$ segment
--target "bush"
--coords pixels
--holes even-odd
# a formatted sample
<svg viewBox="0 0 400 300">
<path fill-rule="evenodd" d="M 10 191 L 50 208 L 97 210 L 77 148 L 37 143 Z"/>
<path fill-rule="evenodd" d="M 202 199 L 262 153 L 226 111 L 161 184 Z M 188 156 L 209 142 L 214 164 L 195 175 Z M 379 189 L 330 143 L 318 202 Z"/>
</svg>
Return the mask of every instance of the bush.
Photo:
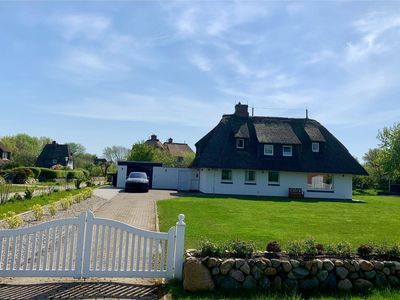
<svg viewBox="0 0 400 300">
<path fill-rule="evenodd" d="M 33 196 L 34 190 L 32 189 L 26 188 L 25 192 L 24 193 L 24 199 L 31 199 Z"/>
<path fill-rule="evenodd" d="M 83 193 L 79 193 L 81 194 L 78 194 L 73 197 L 73 199 L 75 203 L 80 203 L 83 199 L 84 201 L 84 198 Z"/>
<path fill-rule="evenodd" d="M 206 257 L 206 256 L 215 257 L 221 257 L 223 253 L 224 252 L 220 246 L 215 243 L 206 240 L 200 242 L 200 248 L 199 246 L 200 252 L 199 250 L 200 255 Z"/>
<path fill-rule="evenodd" d="M 271 241 L 267 244 L 266 251 L 276 253 L 281 252 L 281 248 L 278 242 L 276 241 Z"/>
<path fill-rule="evenodd" d="M 43 219 L 44 215 L 44 211 L 43 207 L 39 204 L 34 204 L 36 205 L 33 205 L 32 209 L 35 219 L 35 220 L 39 221 Z"/>
<path fill-rule="evenodd" d="M 23 198 L 19 193 L 15 193 L 11 199 L 11 200 L 15 201 L 19 201 L 23 200 Z"/>
<path fill-rule="evenodd" d="M 60 201 L 61 207 L 65 210 L 67 210 L 73 203 L 73 199 L 70 197 L 65 197 L 67 198 L 62 198 Z"/>
<path fill-rule="evenodd" d="M 23 223 L 23 221 L 21 217 L 17 215 L 16 214 L 15 212 L 11 211 L 9 211 L 9 212 L 3 215 L 3 217 L 5 221 L 11 229 L 17 228 L 21 226 Z"/>
<path fill-rule="evenodd" d="M 306 239 L 304 242 L 303 248 L 304 252 L 305 255 L 314 257 L 315 256 L 318 254 L 318 251 L 316 243 L 314 239 Z"/>
<path fill-rule="evenodd" d="M 16 168 L 11 170 L 10 173 L 13 179 L 12 179 L 14 183 L 20 184 L 24 184 L 29 178 L 34 178 L 34 175 L 31 169 L 30 168 L 26 168 L 20 167 L 22 168 Z"/>
<path fill-rule="evenodd" d="M 352 248 L 350 243 L 346 242 L 339 242 L 333 247 L 334 253 L 332 254 L 336 255 L 341 258 L 349 258 L 351 257 L 353 253 Z"/>
<path fill-rule="evenodd" d="M 324 254 L 325 250 L 325 248 L 323 244 L 319 243 L 315 245 L 317 246 L 316 247 L 318 254 L 319 255 L 320 255 Z"/>
<path fill-rule="evenodd" d="M 290 241 L 288 244 L 287 249 L 287 253 L 291 256 L 296 258 L 300 256 L 304 253 L 303 248 L 303 243 L 299 241 Z"/>
<path fill-rule="evenodd" d="M 58 210 L 58 208 L 56 202 L 53 202 L 49 204 L 48 209 L 49 207 L 49 212 L 51 216 L 55 216 Z"/>
<path fill-rule="evenodd" d="M 57 177 L 58 179 L 58 174 L 56 170 L 54 170 L 46 168 L 40 168 L 40 175 L 39 177 L 41 181 L 51 181 L 56 179 Z"/>
<path fill-rule="evenodd" d="M 236 258 L 250 258 L 253 254 L 255 250 L 255 246 L 254 243 L 250 242 L 243 241 L 237 240 L 232 240 L 234 241 L 227 242 L 225 249 L 233 256 Z"/>
<path fill-rule="evenodd" d="M 373 253 L 374 249 L 374 246 L 370 244 L 362 244 L 357 248 L 357 252 L 360 257 L 366 259 L 370 258 Z"/>
<path fill-rule="evenodd" d="M 36 179 L 38 179 L 41 173 L 41 168 L 35 167 L 30 167 L 32 168 L 28 168 L 32 171 L 33 175 L 33 177 Z"/>
</svg>

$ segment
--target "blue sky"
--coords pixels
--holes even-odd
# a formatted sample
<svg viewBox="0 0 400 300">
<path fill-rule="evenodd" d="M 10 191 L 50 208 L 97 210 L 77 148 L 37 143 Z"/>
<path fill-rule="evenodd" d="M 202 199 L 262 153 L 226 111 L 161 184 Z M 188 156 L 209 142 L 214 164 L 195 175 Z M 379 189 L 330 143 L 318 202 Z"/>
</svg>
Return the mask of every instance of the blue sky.
<svg viewBox="0 0 400 300">
<path fill-rule="evenodd" d="M 80 142 L 91 152 L 100 155 L 104 147 L 116 144 L 130 147 L 133 142 L 146 139 L 150 134 L 156 133 L 162 141 L 172 136 L 176 141 L 187 141 L 191 146 L 218 123 L 222 114 L 232 112 L 235 102 L 241 101 L 255 107 L 255 115 L 303 117 L 307 106 L 311 118 L 317 119 L 342 141 L 352 154 L 360 158 L 368 149 L 377 146 L 376 134 L 381 127 L 393 125 L 400 117 L 400 2 L 363 2 L 359 1 L 305 2 L 178 2 L 156 1 L 141 2 L 129 1 L 111 2 L 103 1 L 71 2 L 49 1 L 13 2 L 1 1 L 0 7 L 0 136 L 21 133 L 50 137 L 60 142 Z"/>
</svg>

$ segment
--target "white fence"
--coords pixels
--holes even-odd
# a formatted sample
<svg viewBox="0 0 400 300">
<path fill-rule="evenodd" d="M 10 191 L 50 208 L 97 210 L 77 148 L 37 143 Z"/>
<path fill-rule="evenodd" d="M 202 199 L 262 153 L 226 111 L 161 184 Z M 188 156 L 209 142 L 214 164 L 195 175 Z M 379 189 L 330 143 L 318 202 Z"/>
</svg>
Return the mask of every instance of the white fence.
<svg viewBox="0 0 400 300">
<path fill-rule="evenodd" d="M 102 218 L 95 218 L 91 212 L 86 212 L 75 218 L 56 220 L 25 228 L 5 230 L 0 230 L 0 276 L 25 277 L 73 277 L 78 278 L 101 277 L 133 277 L 174 278 L 181 279 L 182 275 L 185 226 L 183 214 L 179 215 L 179 221 L 167 233 L 147 231 L 116 221 Z"/>
<path fill-rule="evenodd" d="M 199 172 L 197 169 L 183 168 L 157 167 L 153 167 L 152 187 L 156 189 L 169 189 L 183 191 L 197 191 L 199 188 Z"/>
</svg>

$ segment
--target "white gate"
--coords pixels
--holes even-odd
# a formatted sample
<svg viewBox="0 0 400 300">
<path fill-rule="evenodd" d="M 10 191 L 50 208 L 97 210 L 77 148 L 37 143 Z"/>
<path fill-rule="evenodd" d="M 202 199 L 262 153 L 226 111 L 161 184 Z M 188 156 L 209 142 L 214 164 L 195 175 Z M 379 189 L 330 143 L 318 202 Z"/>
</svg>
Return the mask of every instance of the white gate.
<svg viewBox="0 0 400 300">
<path fill-rule="evenodd" d="M 90 212 L 84 212 L 77 218 L 54 220 L 27 228 L 4 230 L 0 230 L 0 276 L 25 277 L 73 277 L 77 278 L 100 277 L 135 277 L 174 278 L 181 279 L 182 275 L 185 224 L 183 214 L 179 215 L 179 221 L 167 233 L 147 231 L 113 220 L 97 218 Z"/>
</svg>

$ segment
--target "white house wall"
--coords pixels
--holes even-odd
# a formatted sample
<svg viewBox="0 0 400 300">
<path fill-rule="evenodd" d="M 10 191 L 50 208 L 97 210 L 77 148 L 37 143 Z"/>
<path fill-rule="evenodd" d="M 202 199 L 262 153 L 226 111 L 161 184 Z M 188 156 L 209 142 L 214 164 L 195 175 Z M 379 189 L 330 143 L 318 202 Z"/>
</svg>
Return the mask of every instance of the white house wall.
<svg viewBox="0 0 400 300">
<path fill-rule="evenodd" d="M 321 198 L 348 199 L 352 199 L 352 175 L 346 174 L 334 174 L 333 178 L 334 192 L 307 192 L 307 173 L 293 172 L 279 172 L 280 176 L 280 186 L 272 186 L 268 185 L 268 171 L 256 171 L 256 184 L 244 184 L 245 170 L 232 170 L 232 184 L 225 183 L 221 183 L 221 169 L 200 169 L 200 175 L 199 191 L 204 193 L 211 194 L 247 195 L 262 196 L 269 196 L 288 197 L 288 188 L 301 188 L 304 192 L 305 197 L 310 198 Z"/>
<path fill-rule="evenodd" d="M 191 190 L 198 190 L 198 170 L 194 169 L 184 168 L 177 168 L 157 167 L 153 167 L 152 187 L 155 189 L 167 189 L 188 191 Z"/>
</svg>

